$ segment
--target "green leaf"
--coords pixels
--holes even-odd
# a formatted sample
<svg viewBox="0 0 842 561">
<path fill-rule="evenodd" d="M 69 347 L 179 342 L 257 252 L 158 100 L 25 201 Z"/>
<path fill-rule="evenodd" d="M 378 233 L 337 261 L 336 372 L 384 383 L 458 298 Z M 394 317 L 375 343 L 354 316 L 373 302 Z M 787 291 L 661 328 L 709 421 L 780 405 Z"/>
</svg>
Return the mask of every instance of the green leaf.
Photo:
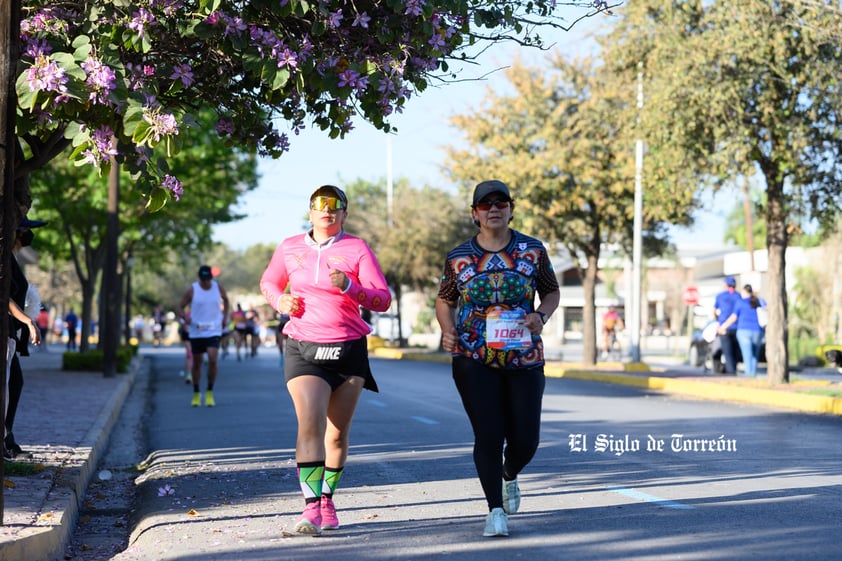
<svg viewBox="0 0 842 561">
<path fill-rule="evenodd" d="M 150 212 L 157 212 L 163 209 L 167 203 L 169 198 L 169 194 L 164 188 L 156 188 L 150 194 L 147 202 L 146 207 Z"/>
<path fill-rule="evenodd" d="M 16 90 L 19 106 L 28 111 L 32 111 L 35 107 L 38 101 L 38 91 L 30 91 L 29 84 L 26 78 L 26 72 L 19 74 L 16 84 Z"/>
<path fill-rule="evenodd" d="M 272 83 L 272 89 L 277 90 L 282 89 L 286 85 L 288 81 L 290 76 L 290 71 L 286 68 L 281 68 L 277 70 L 276 74 Z"/>
<path fill-rule="evenodd" d="M 147 121 L 143 120 L 138 123 L 133 132 L 131 136 L 133 142 L 140 145 L 144 144 L 149 135 L 151 131 L 151 125 Z"/>
</svg>

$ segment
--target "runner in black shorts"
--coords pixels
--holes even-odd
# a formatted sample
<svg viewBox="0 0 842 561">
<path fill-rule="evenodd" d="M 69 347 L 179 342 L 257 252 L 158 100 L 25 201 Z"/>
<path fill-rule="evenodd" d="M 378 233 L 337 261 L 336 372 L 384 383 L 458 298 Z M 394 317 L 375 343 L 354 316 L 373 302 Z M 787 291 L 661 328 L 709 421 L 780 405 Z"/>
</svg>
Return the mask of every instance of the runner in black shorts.
<svg viewBox="0 0 842 561">
<path fill-rule="evenodd" d="M 314 227 L 308 232 L 287 238 L 278 246 L 261 278 L 260 288 L 267 302 L 280 316 L 290 318 L 283 329 L 286 336 L 284 358 L 286 385 L 294 405 L 298 424 L 295 453 L 300 485 L 305 505 L 301 516 L 294 526 L 294 531 L 303 534 L 319 534 L 324 530 L 336 530 L 339 523 L 333 499 L 348 456 L 351 423 L 361 392 L 365 388 L 376 391 L 377 387 L 369 367 L 366 338 L 372 328 L 361 319 L 359 307 L 381 312 L 388 310 L 392 301 L 388 284 L 370 247 L 361 239 L 345 233 L 342 226 L 347 216 L 348 198 L 335 186 L 322 186 L 311 195 L 309 218 Z"/>
</svg>

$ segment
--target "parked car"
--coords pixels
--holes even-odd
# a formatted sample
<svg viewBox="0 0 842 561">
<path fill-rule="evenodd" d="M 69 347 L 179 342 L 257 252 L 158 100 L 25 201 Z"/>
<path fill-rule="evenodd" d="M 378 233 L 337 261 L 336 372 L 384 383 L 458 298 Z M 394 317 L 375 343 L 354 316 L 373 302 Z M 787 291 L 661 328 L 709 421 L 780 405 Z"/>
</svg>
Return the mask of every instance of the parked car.
<svg viewBox="0 0 842 561">
<path fill-rule="evenodd" d="M 695 331 L 690 339 L 689 358 L 688 362 L 692 366 L 697 367 L 702 366 L 704 372 L 711 372 L 715 374 L 721 374 L 725 372 L 725 360 L 723 355 L 719 336 L 715 334 L 715 329 L 718 324 L 715 320 L 708 323 L 703 329 Z M 765 332 L 760 349 L 758 361 L 762 363 L 766 363 L 765 348 Z M 738 344 L 736 350 L 738 363 L 742 363 L 742 356 Z"/>
</svg>

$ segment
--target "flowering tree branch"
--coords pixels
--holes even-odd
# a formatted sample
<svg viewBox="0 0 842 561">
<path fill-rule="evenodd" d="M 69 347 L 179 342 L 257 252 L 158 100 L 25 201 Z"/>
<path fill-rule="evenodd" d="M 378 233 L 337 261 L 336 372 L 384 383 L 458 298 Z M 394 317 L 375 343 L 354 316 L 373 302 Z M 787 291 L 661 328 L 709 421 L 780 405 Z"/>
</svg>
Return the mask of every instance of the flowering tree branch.
<svg viewBox="0 0 842 561">
<path fill-rule="evenodd" d="M 386 132 L 392 129 L 388 119 L 434 79 L 448 72 L 448 60 L 472 60 L 471 47 L 509 39 L 530 47 L 543 45 L 536 31 L 542 26 L 566 28 L 556 0 L 116 0 L 62 1 L 32 0 L 22 10 L 21 45 L 16 88 L 18 99 L 17 134 L 33 158 L 19 169 L 26 174 L 60 153 L 68 143 L 72 146 L 71 158 L 78 164 L 107 169 L 112 157 L 137 175 L 137 186 L 147 194 L 147 205 L 154 210 L 183 194 L 182 182 L 168 172 L 167 159 L 179 151 L 199 109 L 212 108 L 217 114 L 216 132 L 233 145 L 250 147 L 263 156 L 278 157 L 290 149 L 290 136 L 276 126 L 282 121 L 294 136 L 311 124 L 338 138 L 353 130 L 352 118 L 359 115 Z M 609 9 L 605 1 L 568 2 L 564 5 L 584 9 L 586 16 Z"/>
</svg>

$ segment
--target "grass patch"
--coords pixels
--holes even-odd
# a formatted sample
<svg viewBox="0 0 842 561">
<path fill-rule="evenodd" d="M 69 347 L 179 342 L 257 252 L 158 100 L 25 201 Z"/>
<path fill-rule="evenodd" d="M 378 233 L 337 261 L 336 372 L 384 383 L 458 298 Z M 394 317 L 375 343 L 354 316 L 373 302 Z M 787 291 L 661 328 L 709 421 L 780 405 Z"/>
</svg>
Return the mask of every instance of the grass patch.
<svg viewBox="0 0 842 561">
<path fill-rule="evenodd" d="M 799 389 L 797 393 L 804 393 L 812 395 L 818 395 L 837 398 L 842 398 L 842 388 L 812 388 L 804 390 Z"/>
<path fill-rule="evenodd" d="M 10 462 L 6 461 L 4 465 L 4 472 L 5 476 L 28 476 L 37 474 L 42 472 L 46 469 L 44 465 L 40 463 L 24 462 Z"/>
</svg>

